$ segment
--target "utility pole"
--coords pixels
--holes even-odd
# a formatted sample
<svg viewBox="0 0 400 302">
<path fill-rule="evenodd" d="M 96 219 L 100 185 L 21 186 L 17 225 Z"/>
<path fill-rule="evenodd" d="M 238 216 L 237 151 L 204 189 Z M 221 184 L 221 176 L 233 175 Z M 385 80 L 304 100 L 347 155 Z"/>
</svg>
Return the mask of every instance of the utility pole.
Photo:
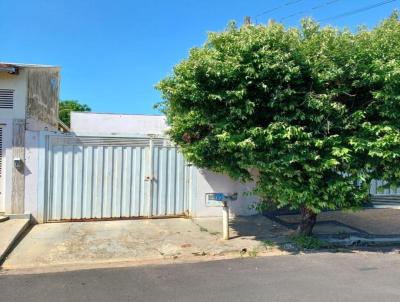
<svg viewBox="0 0 400 302">
<path fill-rule="evenodd" d="M 246 16 L 244 19 L 244 25 L 251 25 L 251 17 L 250 16 Z"/>
</svg>

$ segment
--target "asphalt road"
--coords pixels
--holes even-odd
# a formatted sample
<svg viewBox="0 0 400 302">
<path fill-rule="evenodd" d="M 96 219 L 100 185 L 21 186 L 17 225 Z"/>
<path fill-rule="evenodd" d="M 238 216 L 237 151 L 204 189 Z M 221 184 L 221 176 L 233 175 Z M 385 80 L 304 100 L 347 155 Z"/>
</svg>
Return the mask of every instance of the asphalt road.
<svg viewBox="0 0 400 302">
<path fill-rule="evenodd" d="M 320 253 L 316 254 L 242 259 L 186 264 L 90 270 L 32 275 L 14 275 L 0 274 L 0 301 L 38 301 L 42 302 L 59 301 L 83 301 L 87 302 L 116 301 L 318 301 L 380 301 L 400 301 L 400 254 L 362 253 Z"/>
</svg>

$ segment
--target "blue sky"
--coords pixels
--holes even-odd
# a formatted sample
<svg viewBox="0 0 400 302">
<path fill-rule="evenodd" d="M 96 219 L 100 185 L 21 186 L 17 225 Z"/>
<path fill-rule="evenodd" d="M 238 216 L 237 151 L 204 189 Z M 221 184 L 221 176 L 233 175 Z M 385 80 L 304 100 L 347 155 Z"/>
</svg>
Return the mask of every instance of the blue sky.
<svg viewBox="0 0 400 302">
<path fill-rule="evenodd" d="M 61 99 L 76 99 L 87 104 L 96 112 L 135 113 L 149 114 L 156 113 L 152 105 L 160 101 L 160 95 L 154 88 L 154 84 L 171 72 L 173 66 L 188 55 L 189 48 L 200 45 L 205 41 L 207 32 L 223 30 L 230 19 L 241 23 L 245 15 L 254 16 L 270 10 L 270 12 L 258 17 L 257 22 L 261 23 L 270 18 L 277 20 L 296 14 L 290 18 L 282 19 L 287 26 L 297 26 L 302 16 L 310 15 L 319 20 L 385 1 L 383 0 L 289 0 L 284 1 L 262 0 L 179 0 L 152 0 L 140 1 L 116 0 L 112 1 L 98 0 L 18 0 L 0 0 L 1 17 L 0 26 L 0 61 L 57 65 L 62 67 Z M 332 19 L 322 23 L 353 28 L 360 24 L 373 26 L 386 17 L 396 8 L 400 8 L 400 0 L 367 11 L 342 18 Z M 312 8 L 332 2 L 320 8 L 312 10 Z"/>
</svg>

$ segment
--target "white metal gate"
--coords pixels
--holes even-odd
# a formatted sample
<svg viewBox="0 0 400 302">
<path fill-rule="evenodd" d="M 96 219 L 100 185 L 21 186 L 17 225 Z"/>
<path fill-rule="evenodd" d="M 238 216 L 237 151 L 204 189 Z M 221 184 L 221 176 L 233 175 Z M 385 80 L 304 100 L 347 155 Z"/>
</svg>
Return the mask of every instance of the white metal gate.
<svg viewBox="0 0 400 302">
<path fill-rule="evenodd" d="M 181 153 L 164 138 L 93 137 L 79 137 L 68 135 L 51 135 L 46 137 L 46 158 L 44 203 L 45 221 L 119 218 L 130 217 L 175 216 L 188 214 L 190 205 L 190 192 L 192 167 L 186 165 Z"/>
</svg>

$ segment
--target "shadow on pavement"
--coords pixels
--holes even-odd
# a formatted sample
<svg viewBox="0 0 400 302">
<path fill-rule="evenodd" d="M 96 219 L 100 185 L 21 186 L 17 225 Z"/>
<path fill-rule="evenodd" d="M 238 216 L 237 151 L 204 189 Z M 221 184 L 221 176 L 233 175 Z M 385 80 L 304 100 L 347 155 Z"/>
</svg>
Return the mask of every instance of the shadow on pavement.
<svg viewBox="0 0 400 302">
<path fill-rule="evenodd" d="M 300 215 L 296 213 L 265 213 L 264 216 L 241 217 L 237 217 L 231 221 L 230 226 L 233 231 L 233 238 L 246 238 L 253 237 L 254 240 L 259 241 L 267 247 L 272 246 L 278 247 L 281 250 L 292 254 L 296 254 L 300 252 L 313 252 L 317 251 L 336 252 L 353 252 L 371 250 L 385 252 L 398 252 L 400 247 L 400 210 L 392 209 L 364 209 L 356 212 L 342 211 L 337 211 L 325 212 L 318 215 L 317 223 L 314 229 L 314 236 L 323 242 L 327 244 L 313 250 L 314 249 L 306 249 L 298 246 L 291 238 L 300 220 Z M 335 245 L 330 243 L 335 241 Z"/>
</svg>

